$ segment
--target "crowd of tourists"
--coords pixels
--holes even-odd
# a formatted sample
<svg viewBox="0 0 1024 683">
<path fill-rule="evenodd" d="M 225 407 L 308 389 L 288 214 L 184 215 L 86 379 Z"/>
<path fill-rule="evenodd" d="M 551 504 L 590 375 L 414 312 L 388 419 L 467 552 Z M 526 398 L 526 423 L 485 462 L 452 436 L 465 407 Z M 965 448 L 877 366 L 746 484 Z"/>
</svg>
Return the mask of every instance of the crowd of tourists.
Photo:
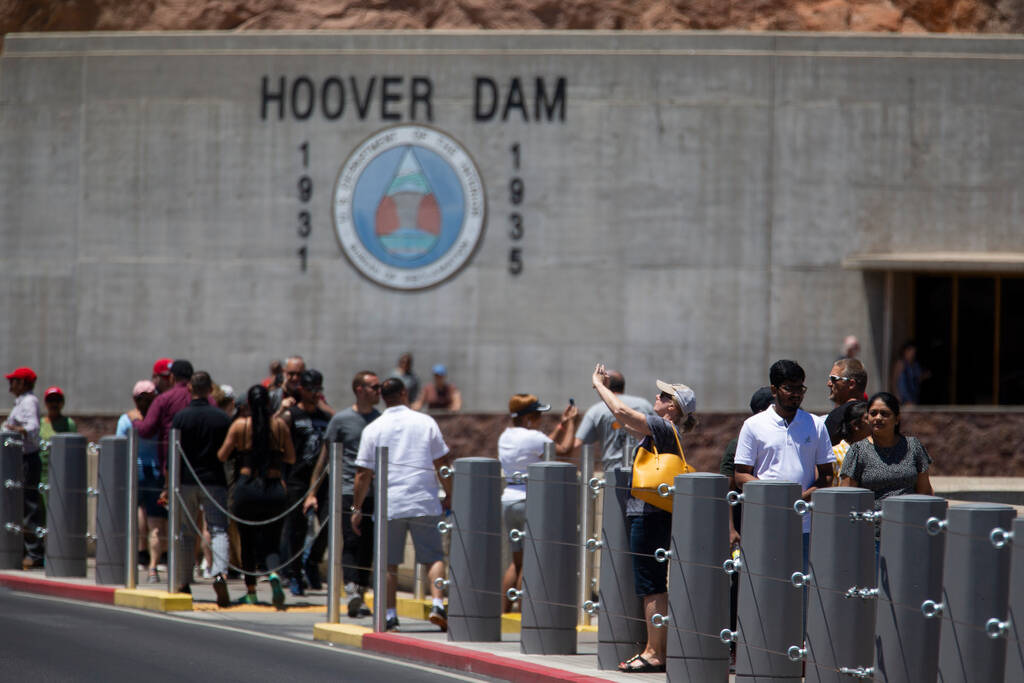
<svg viewBox="0 0 1024 683">
<path fill-rule="evenodd" d="M 451 502 L 450 480 L 437 475 L 452 457 L 435 419 L 421 410 L 460 410 L 463 401 L 443 365 L 432 366 L 433 382 L 421 387 L 408 352 L 386 378 L 366 369 L 352 377 L 353 404 L 337 411 L 325 400 L 322 374 L 296 355 L 271 364 L 269 376 L 240 393 L 184 359 L 162 358 L 154 364 L 150 378 L 136 380 L 130 392 L 134 406 L 118 419 L 117 434 L 138 436 L 140 558 L 150 583 L 160 582 L 159 565 L 166 551 L 168 436 L 177 429 L 182 459 L 180 495 L 187 531 L 180 566 L 168 568 L 179 591 L 188 591 L 197 573 L 212 583 L 220 606 L 231 605 L 226 579 L 235 572 L 243 576 L 247 592 L 236 601 L 255 604 L 259 579 L 270 584 L 273 605 L 284 608 L 286 590 L 296 597 L 323 587 L 319 567 L 327 542 L 327 466 L 331 444 L 339 444 L 342 456 L 344 598 L 350 618 L 369 615 L 364 599 L 372 566 L 374 450 L 388 446 L 388 589 L 385 603 L 387 628 L 399 629 L 395 593 L 407 535 L 411 535 L 416 562 L 426 565 L 431 588 L 430 620 L 444 631 L 448 625 L 441 588 L 433 581 L 444 573 L 444 552 L 437 526 Z M 632 468 L 633 488 L 624 510 L 633 566 L 634 586 L 648 625 L 644 648 L 619 666 L 622 672 L 664 671 L 666 630 L 653 627 L 650 617 L 667 609 L 667 564 L 654 560 L 654 549 L 670 547 L 671 511 L 641 484 L 648 453 L 677 458 L 678 472 L 692 471 L 683 453 L 687 435 L 698 426 L 696 395 L 686 383 L 657 381 L 652 401 L 626 393 L 623 375 L 598 363 L 590 379 L 598 400 L 581 415 L 571 399 L 548 434 L 541 431 L 542 416 L 552 408 L 533 394 L 517 393 L 509 399 L 509 425 L 499 436 L 497 453 L 506 481 L 501 501 L 507 528 L 523 528 L 526 491 L 521 475 L 551 447 L 557 458 L 570 458 L 583 444 L 599 448 L 602 469 Z M 921 442 L 900 430 L 900 399 L 886 391 L 867 396 L 867 373 L 852 344 L 824 378 L 834 408 L 826 415 L 814 416 L 800 408 L 807 391 L 805 370 L 794 360 L 777 360 L 768 370 L 769 384 L 756 390 L 750 402 L 751 414 L 723 454 L 720 470 L 737 492 L 754 480 L 799 482 L 806 500 L 819 488 L 835 485 L 864 487 L 874 492 L 877 506 L 888 496 L 932 492 L 928 471 L 931 461 Z M 43 564 L 42 538 L 31 530 L 45 526 L 45 504 L 33 483 L 45 478 L 47 440 L 51 434 L 76 430 L 74 422 L 63 415 L 65 395 L 56 385 L 44 391 L 45 417 L 33 392 L 37 375 L 28 367 L 6 374 L 16 403 L 1 428 L 22 438 L 25 494 L 25 569 Z M 503 576 L 503 592 L 522 583 L 523 547 L 511 542 L 511 562 Z M 742 542 L 742 520 L 735 507 L 729 531 L 732 544 Z M 807 568 L 810 516 L 804 516 L 804 572 Z M 899 376 L 904 385 L 908 380 L 905 362 Z"/>
</svg>

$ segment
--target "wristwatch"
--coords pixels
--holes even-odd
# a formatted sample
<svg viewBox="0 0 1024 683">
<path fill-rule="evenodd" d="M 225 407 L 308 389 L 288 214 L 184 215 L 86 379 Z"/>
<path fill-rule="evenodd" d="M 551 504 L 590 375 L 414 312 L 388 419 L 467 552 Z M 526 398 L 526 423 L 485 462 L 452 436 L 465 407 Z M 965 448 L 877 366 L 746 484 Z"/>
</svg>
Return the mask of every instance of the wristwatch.
<svg viewBox="0 0 1024 683">
<path fill-rule="evenodd" d="M 361 512 L 361 509 L 353 505 L 349 507 L 349 512 L 352 513 L 357 512 Z"/>
</svg>

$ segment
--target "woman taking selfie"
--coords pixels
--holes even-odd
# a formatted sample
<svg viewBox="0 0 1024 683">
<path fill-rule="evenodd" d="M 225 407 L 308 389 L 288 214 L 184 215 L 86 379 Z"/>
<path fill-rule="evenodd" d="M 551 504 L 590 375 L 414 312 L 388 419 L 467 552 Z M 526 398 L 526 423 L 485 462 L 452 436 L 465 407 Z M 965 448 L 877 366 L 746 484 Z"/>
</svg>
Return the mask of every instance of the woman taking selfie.
<svg viewBox="0 0 1024 683">
<path fill-rule="evenodd" d="M 618 670 L 625 673 L 644 673 L 665 672 L 667 629 L 654 627 L 650 620 L 655 613 L 667 614 L 667 563 L 659 563 L 653 556 L 657 548 L 669 548 L 671 532 L 671 513 L 630 496 L 626 509 L 628 531 L 633 562 L 635 591 L 643 603 L 647 640 L 644 650 L 619 665 Z M 642 440 L 640 448 L 661 453 L 683 456 L 679 435 L 697 427 L 694 392 L 685 385 L 657 381 L 658 394 L 654 401 L 654 415 L 649 416 L 627 406 L 606 384 L 607 373 L 604 364 L 597 364 L 592 377 L 593 386 L 618 423 Z"/>
</svg>

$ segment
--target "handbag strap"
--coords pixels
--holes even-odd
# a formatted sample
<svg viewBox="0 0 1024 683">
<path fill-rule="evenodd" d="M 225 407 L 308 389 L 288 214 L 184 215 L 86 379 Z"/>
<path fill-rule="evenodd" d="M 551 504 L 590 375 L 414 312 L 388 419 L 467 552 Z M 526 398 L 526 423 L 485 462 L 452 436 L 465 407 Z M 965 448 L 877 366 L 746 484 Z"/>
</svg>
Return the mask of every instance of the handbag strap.
<svg viewBox="0 0 1024 683">
<path fill-rule="evenodd" d="M 684 458 L 683 451 L 677 430 L 674 424 L 669 422 L 671 428 L 672 428 L 677 445 L 678 451 L 678 455 L 680 458 Z M 660 455 L 656 443 L 656 439 L 653 431 L 650 435 L 650 442 L 652 451 L 656 455 Z"/>
<path fill-rule="evenodd" d="M 671 425 L 673 430 L 678 449 L 678 454 L 680 458 L 684 458 L 683 451 L 679 437 L 678 432 L 675 425 Z M 652 444 L 654 439 L 652 434 Z"/>
</svg>

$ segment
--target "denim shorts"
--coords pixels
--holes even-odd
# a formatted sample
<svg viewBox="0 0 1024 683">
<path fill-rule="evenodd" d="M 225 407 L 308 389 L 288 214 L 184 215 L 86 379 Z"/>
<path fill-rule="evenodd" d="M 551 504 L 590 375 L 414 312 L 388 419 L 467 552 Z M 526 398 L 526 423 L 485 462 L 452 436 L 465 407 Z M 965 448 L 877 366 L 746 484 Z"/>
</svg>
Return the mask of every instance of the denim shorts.
<svg viewBox="0 0 1024 683">
<path fill-rule="evenodd" d="M 667 583 L 668 563 L 658 562 L 653 556 L 658 548 L 670 549 L 672 513 L 658 509 L 654 511 L 648 511 L 641 515 L 628 517 L 630 536 L 630 549 L 632 553 L 635 590 L 638 597 L 643 597 L 667 592 Z"/>
</svg>

